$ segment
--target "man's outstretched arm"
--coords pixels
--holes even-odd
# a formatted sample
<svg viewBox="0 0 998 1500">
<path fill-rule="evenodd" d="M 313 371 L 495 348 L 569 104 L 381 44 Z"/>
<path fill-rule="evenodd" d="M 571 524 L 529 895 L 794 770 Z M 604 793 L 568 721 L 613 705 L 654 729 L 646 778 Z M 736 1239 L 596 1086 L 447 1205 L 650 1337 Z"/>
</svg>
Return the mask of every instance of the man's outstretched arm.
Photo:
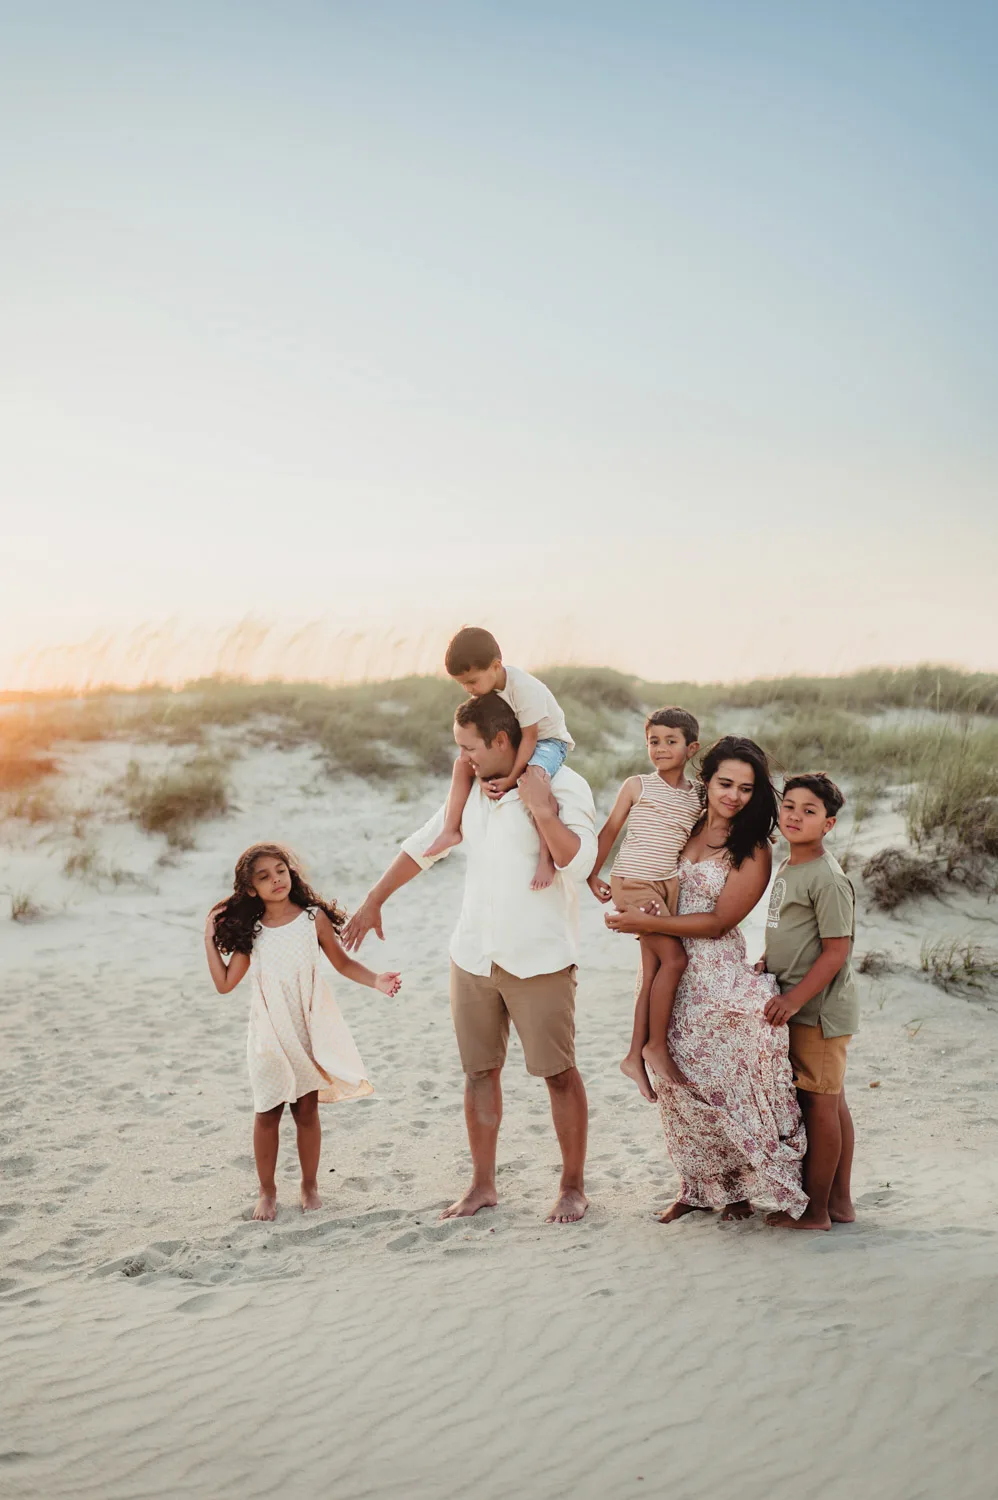
<svg viewBox="0 0 998 1500">
<path fill-rule="evenodd" d="M 406 853 L 400 853 L 365 898 L 361 905 L 348 921 L 342 933 L 342 945 L 349 951 L 357 951 L 370 930 L 374 930 L 378 938 L 384 940 L 381 912 L 384 902 L 396 891 L 420 873 L 422 867 Z"/>
</svg>

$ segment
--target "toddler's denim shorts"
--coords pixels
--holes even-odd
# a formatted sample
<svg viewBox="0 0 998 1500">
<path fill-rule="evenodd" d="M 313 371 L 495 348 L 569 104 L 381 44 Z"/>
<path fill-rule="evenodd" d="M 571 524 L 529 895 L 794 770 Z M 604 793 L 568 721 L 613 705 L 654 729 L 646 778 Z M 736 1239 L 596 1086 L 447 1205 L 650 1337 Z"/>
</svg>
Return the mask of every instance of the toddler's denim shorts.
<svg viewBox="0 0 998 1500">
<path fill-rule="evenodd" d="M 557 739 L 539 739 L 528 764 L 540 766 L 551 778 L 558 772 L 565 761 L 568 751 L 568 747 L 565 741 Z"/>
</svg>

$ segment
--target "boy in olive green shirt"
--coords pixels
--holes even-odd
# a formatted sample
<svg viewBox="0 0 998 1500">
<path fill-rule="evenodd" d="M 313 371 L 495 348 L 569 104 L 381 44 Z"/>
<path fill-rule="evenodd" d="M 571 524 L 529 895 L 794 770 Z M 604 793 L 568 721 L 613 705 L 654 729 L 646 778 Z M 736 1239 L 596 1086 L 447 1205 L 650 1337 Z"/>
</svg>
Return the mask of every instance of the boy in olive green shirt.
<svg viewBox="0 0 998 1500">
<path fill-rule="evenodd" d="M 838 862 L 823 849 L 823 837 L 833 828 L 844 799 L 838 787 L 822 772 L 791 777 L 784 786 L 779 825 L 791 853 L 776 875 L 768 911 L 765 968 L 777 978 L 782 993 L 768 1003 L 765 1014 L 773 1025 L 789 1024 L 791 1061 L 809 1142 L 802 1171 L 810 1205 L 797 1221 L 785 1213 L 767 1215 L 767 1223 L 777 1227 L 828 1230 L 833 1222 L 854 1222 L 850 1185 L 854 1131 L 844 1092 L 847 1044 L 858 1027 L 858 993 L 850 962 L 855 930 L 855 892 Z"/>
</svg>

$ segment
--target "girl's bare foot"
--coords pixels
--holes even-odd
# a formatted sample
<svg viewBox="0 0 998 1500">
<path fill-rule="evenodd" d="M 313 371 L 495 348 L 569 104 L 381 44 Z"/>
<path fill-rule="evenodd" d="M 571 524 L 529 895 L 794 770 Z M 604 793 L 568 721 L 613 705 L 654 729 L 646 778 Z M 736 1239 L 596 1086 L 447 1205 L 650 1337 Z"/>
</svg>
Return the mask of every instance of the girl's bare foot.
<svg viewBox="0 0 998 1500">
<path fill-rule="evenodd" d="M 676 1065 L 669 1052 L 667 1047 L 656 1043 L 649 1042 L 644 1046 L 642 1054 L 649 1072 L 666 1082 L 682 1087 L 687 1086 L 687 1080 Z"/>
<path fill-rule="evenodd" d="M 261 1190 L 259 1197 L 252 1216 L 253 1221 L 273 1221 L 276 1217 L 276 1210 L 277 1202 L 276 1191 L 274 1194 L 266 1193 Z"/>
<path fill-rule="evenodd" d="M 313 1183 L 307 1184 L 303 1181 L 301 1185 L 300 1194 L 301 1207 L 303 1212 L 313 1211 L 322 1207 L 322 1201 L 317 1190 L 317 1184 Z"/>
<path fill-rule="evenodd" d="M 588 1200 L 583 1192 L 573 1189 L 563 1189 L 560 1194 L 551 1212 L 544 1221 L 549 1224 L 555 1223 L 562 1224 L 574 1223 L 579 1221 L 584 1217 L 588 1207 Z"/>
<path fill-rule="evenodd" d="M 823 1218 L 811 1214 L 810 1206 L 799 1218 L 795 1219 L 785 1211 L 775 1212 L 766 1215 L 765 1221 L 768 1226 L 798 1230 L 831 1230 L 831 1220 L 827 1215 Z"/>
<path fill-rule="evenodd" d="M 481 1208 L 491 1208 L 497 1206 L 498 1198 L 494 1187 L 477 1187 L 473 1186 L 461 1197 L 440 1213 L 440 1220 L 453 1218 L 474 1216 Z"/>
<path fill-rule="evenodd" d="M 535 873 L 530 885 L 530 890 L 537 891 L 550 887 L 554 880 L 556 871 L 552 857 L 546 846 L 542 845 Z"/>
<path fill-rule="evenodd" d="M 635 1082 L 642 1096 L 650 1102 L 656 1102 L 657 1096 L 647 1074 L 644 1063 L 640 1054 L 636 1056 L 629 1053 L 620 1064 L 620 1069 L 623 1074 Z"/>
<path fill-rule="evenodd" d="M 829 1217 L 833 1223 L 853 1223 L 856 1219 L 855 1209 L 850 1199 L 839 1200 L 829 1199 Z"/>
<path fill-rule="evenodd" d="M 462 842 L 462 834 L 460 830 L 452 830 L 444 829 L 441 833 L 424 852 L 424 858 L 431 857 L 445 853 L 449 849 L 456 846 Z"/>
<path fill-rule="evenodd" d="M 674 1222 L 690 1214 L 703 1212 L 708 1213 L 713 1211 L 676 1200 L 668 1209 L 661 1213 L 655 1215 L 656 1221 L 663 1224 Z"/>
<path fill-rule="evenodd" d="M 753 1216 L 754 1210 L 749 1200 L 738 1200 L 726 1205 L 720 1216 L 722 1222 L 740 1221 L 745 1220 Z"/>
</svg>

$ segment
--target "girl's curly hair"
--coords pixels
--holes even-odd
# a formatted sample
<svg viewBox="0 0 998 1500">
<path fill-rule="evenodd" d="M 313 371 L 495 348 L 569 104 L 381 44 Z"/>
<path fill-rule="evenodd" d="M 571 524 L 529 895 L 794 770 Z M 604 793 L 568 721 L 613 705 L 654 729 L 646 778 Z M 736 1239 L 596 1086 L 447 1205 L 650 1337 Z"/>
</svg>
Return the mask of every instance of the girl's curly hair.
<svg viewBox="0 0 998 1500">
<path fill-rule="evenodd" d="M 235 866 L 233 892 L 219 907 L 215 921 L 214 943 L 222 954 L 243 953 L 250 954 L 266 905 L 256 894 L 253 884 L 253 868 L 258 859 L 265 856 L 278 859 L 285 863 L 291 876 L 289 900 L 304 910 L 316 908 L 324 912 L 338 933 L 346 922 L 346 912 L 335 902 L 327 902 L 314 891 L 302 877 L 295 857 L 287 848 L 271 843 L 260 843 L 250 847 L 240 856 Z"/>
<path fill-rule="evenodd" d="M 767 756 L 758 744 L 751 739 L 729 735 L 719 739 L 707 751 L 698 775 L 705 810 L 693 831 L 698 831 L 705 822 L 707 786 L 724 760 L 736 760 L 750 765 L 754 771 L 753 793 L 747 805 L 732 819 L 725 845 L 735 870 L 759 848 L 767 844 L 778 822 L 778 806 Z"/>
</svg>

